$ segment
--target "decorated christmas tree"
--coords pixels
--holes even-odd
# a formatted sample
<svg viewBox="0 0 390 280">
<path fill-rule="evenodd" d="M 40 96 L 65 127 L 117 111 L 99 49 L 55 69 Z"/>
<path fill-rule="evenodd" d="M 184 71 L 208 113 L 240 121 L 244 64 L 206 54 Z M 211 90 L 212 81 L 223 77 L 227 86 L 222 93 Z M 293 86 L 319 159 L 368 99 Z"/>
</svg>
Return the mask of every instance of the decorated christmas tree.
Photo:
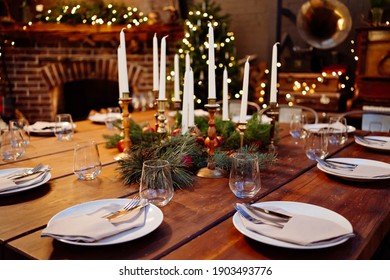
<svg viewBox="0 0 390 280">
<path fill-rule="evenodd" d="M 207 104 L 208 92 L 208 28 L 209 24 L 213 24 L 214 34 L 215 58 L 216 71 L 215 73 L 216 81 L 216 93 L 217 101 L 222 100 L 222 93 L 223 71 L 226 66 L 229 79 L 229 96 L 232 98 L 241 98 L 239 93 L 242 88 L 242 83 L 238 61 L 235 56 L 235 40 L 233 32 L 229 31 L 229 15 L 220 15 L 221 11 L 220 6 L 208 0 L 205 0 L 203 3 L 193 6 L 188 13 L 188 16 L 184 23 L 184 37 L 180 44 L 178 51 L 180 58 L 180 73 L 184 73 L 185 65 L 185 54 L 189 52 L 191 63 L 191 67 L 194 73 L 194 80 L 195 86 L 194 90 L 195 96 L 195 103 L 197 108 L 202 108 Z"/>
</svg>

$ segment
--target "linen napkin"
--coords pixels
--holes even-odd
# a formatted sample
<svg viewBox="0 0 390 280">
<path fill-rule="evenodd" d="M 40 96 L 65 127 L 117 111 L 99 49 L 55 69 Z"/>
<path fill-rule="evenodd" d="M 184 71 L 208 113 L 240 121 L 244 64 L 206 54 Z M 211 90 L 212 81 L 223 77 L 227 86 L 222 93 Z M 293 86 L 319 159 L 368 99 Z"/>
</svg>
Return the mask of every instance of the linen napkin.
<svg viewBox="0 0 390 280">
<path fill-rule="evenodd" d="M 42 121 L 38 121 L 34 123 L 35 124 L 29 126 L 29 130 L 32 131 L 40 131 L 44 129 L 45 128 L 49 127 L 53 127 L 53 129 L 48 129 L 48 131 L 54 130 L 55 122 L 48 122 Z"/>
<path fill-rule="evenodd" d="M 4 177 L 0 177 L 0 192 L 2 192 L 11 190 L 28 186 L 38 183 L 42 181 L 43 181 L 46 176 L 48 171 L 46 172 L 40 173 L 26 177 L 25 179 L 23 178 L 15 180 L 9 179 Z"/>
<path fill-rule="evenodd" d="M 374 166 L 365 164 L 359 164 L 352 170 L 345 169 L 341 168 L 330 168 L 320 163 L 319 163 L 323 168 L 331 173 L 334 173 L 342 175 L 351 176 L 358 178 L 371 178 L 379 176 L 389 176 L 390 178 L 390 167 L 388 168 L 378 166 Z"/>
<path fill-rule="evenodd" d="M 241 219 L 245 228 L 252 231 L 271 238 L 294 244 L 305 246 L 314 245 L 315 243 L 331 239 L 348 234 L 353 233 L 348 229 L 343 227 L 335 222 L 317 217 L 288 213 L 292 216 L 282 229 L 272 226 L 264 224 L 256 224 L 249 221 L 244 218 Z M 245 209 L 247 209 L 244 205 L 239 205 Z"/>
<path fill-rule="evenodd" d="M 123 216 L 113 219 L 110 221 L 101 217 L 107 213 L 116 211 L 121 208 L 121 205 L 115 204 L 110 204 L 91 213 L 78 215 L 77 216 L 67 217 L 50 222 L 42 232 L 40 237 L 51 237 L 57 239 L 61 239 L 69 241 L 76 241 L 89 243 L 98 241 L 107 237 L 109 237 L 134 228 L 143 226 L 144 225 L 149 206 L 134 210 Z"/>
</svg>

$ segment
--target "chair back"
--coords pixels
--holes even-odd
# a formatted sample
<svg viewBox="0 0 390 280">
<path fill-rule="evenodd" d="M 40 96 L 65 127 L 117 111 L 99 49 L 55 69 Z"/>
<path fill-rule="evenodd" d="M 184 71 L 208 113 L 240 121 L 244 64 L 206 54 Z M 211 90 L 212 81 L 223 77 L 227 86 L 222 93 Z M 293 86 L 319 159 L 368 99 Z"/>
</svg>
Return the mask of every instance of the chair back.
<svg viewBox="0 0 390 280">
<path fill-rule="evenodd" d="M 371 110 L 373 109 L 369 108 L 368 109 L 362 110 L 351 111 L 344 113 L 339 116 L 344 117 L 345 117 L 357 115 L 357 116 L 361 115 L 361 129 L 366 131 L 377 132 L 390 132 L 390 107 L 388 112 L 385 109 L 377 111 L 373 111 Z"/>
</svg>

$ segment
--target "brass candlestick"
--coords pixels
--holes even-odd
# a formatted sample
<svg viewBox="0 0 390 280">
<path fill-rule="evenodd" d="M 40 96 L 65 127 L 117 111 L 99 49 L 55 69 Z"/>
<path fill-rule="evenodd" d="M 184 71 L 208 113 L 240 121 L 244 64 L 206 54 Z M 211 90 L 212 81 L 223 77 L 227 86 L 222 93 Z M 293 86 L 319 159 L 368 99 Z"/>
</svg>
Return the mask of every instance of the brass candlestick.
<svg viewBox="0 0 390 280">
<path fill-rule="evenodd" d="M 161 134 L 165 134 L 167 133 L 165 121 L 166 121 L 165 112 L 165 107 L 167 99 L 157 99 L 158 109 L 157 108 L 158 112 L 157 122 L 158 120 L 157 127 L 157 133 Z"/>
<path fill-rule="evenodd" d="M 239 122 L 237 126 L 238 132 L 239 130 L 240 138 L 240 146 L 241 150 L 243 148 L 244 140 L 244 134 L 247 128 L 247 122 Z"/>
<path fill-rule="evenodd" d="M 117 161 L 118 160 L 126 156 L 130 153 L 130 151 L 132 144 L 130 136 L 130 118 L 129 105 L 132 101 L 132 98 L 130 97 L 128 92 L 123 92 L 123 97 L 119 98 L 119 104 L 122 109 L 122 122 L 124 137 L 124 149 L 122 153 L 114 157 Z"/>
<path fill-rule="evenodd" d="M 158 108 L 158 100 L 157 102 L 158 98 L 159 92 L 158 90 L 152 90 L 152 91 L 154 98 L 154 106 L 156 109 L 156 113 L 154 114 L 155 120 L 155 131 L 159 130 L 158 129 L 158 115 L 159 117 Z"/>
<path fill-rule="evenodd" d="M 266 111 L 266 115 L 271 118 L 271 122 L 270 139 L 270 143 L 268 147 L 268 149 L 270 153 L 274 153 L 277 152 L 277 147 L 275 144 L 275 139 L 276 129 L 275 127 L 277 122 L 279 118 L 279 108 L 277 103 L 276 102 L 272 102 L 269 107 L 271 107 Z"/>
<path fill-rule="evenodd" d="M 181 107 L 181 101 L 180 99 L 176 100 L 175 98 L 174 103 L 174 109 L 176 112 L 175 128 L 176 126 L 177 128 L 179 124 L 178 121 L 178 112 L 180 111 Z"/>
<path fill-rule="evenodd" d="M 208 136 L 205 140 L 204 143 L 208 149 L 208 162 L 207 167 L 202 168 L 198 171 L 197 176 L 207 178 L 220 178 L 225 176 L 225 172 L 221 169 L 216 167 L 216 164 L 214 158 L 215 148 L 217 147 L 218 143 L 216 139 L 216 134 L 215 121 L 214 117 L 216 112 L 219 107 L 219 104 L 216 104 L 216 99 L 210 98 L 209 97 L 208 102 L 205 106 L 209 113 L 208 130 Z"/>
</svg>

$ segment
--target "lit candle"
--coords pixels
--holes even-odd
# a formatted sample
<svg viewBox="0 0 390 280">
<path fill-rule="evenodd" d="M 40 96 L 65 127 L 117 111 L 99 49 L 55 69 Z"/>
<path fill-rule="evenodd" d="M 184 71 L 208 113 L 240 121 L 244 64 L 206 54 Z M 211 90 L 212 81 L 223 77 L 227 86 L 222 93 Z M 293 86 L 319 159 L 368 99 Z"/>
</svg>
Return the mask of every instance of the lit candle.
<svg viewBox="0 0 390 280">
<path fill-rule="evenodd" d="M 270 103 L 276 103 L 277 101 L 277 45 L 279 44 L 278 42 L 273 45 L 272 55 L 271 70 L 270 95 Z"/>
<path fill-rule="evenodd" d="M 212 25 L 210 22 L 209 27 L 209 49 L 208 53 L 209 63 L 208 68 L 209 72 L 208 79 L 209 86 L 208 91 L 208 98 L 211 99 L 216 99 L 215 78 L 215 68 L 214 47 L 214 37 Z"/>
<path fill-rule="evenodd" d="M 188 51 L 185 56 L 185 71 L 189 71 L 190 69 L 190 56 Z"/>
<path fill-rule="evenodd" d="M 248 96 L 249 76 L 249 56 L 247 60 L 245 63 L 244 71 L 243 84 L 243 91 L 241 103 L 240 119 L 240 123 L 244 123 L 246 122 L 247 108 Z"/>
<path fill-rule="evenodd" d="M 180 84 L 179 67 L 179 55 L 177 54 L 175 54 L 174 59 L 174 70 L 175 74 L 174 81 L 174 97 L 175 101 L 181 100 L 180 99 Z"/>
<path fill-rule="evenodd" d="M 160 75 L 159 94 L 159 99 L 162 100 L 166 99 L 165 90 L 166 92 L 166 37 L 168 36 L 164 36 L 161 41 L 161 45 L 160 64 Z"/>
<path fill-rule="evenodd" d="M 192 70 L 191 68 L 189 72 L 188 85 L 188 125 L 189 127 L 193 127 L 195 126 L 194 119 L 194 75 Z"/>
<path fill-rule="evenodd" d="M 159 89 L 159 76 L 158 78 L 159 73 L 158 56 L 158 43 L 156 35 L 156 33 L 155 32 L 153 39 L 153 90 L 156 91 Z"/>
<path fill-rule="evenodd" d="M 222 110 L 223 108 L 222 116 L 222 120 L 227 121 L 228 119 L 228 88 L 227 77 L 228 79 L 227 73 L 226 66 L 223 72 L 223 103 Z"/>
<path fill-rule="evenodd" d="M 119 91 L 120 98 L 123 98 L 123 93 L 125 92 L 129 93 L 128 76 L 127 64 L 126 47 L 124 31 L 125 28 L 123 28 L 120 33 L 120 44 L 118 48 L 118 71 L 119 87 L 120 93 Z"/>
<path fill-rule="evenodd" d="M 185 71 L 184 78 L 183 98 L 182 105 L 182 124 L 181 133 L 184 135 L 188 130 L 188 105 L 189 85 L 189 71 Z"/>
</svg>

